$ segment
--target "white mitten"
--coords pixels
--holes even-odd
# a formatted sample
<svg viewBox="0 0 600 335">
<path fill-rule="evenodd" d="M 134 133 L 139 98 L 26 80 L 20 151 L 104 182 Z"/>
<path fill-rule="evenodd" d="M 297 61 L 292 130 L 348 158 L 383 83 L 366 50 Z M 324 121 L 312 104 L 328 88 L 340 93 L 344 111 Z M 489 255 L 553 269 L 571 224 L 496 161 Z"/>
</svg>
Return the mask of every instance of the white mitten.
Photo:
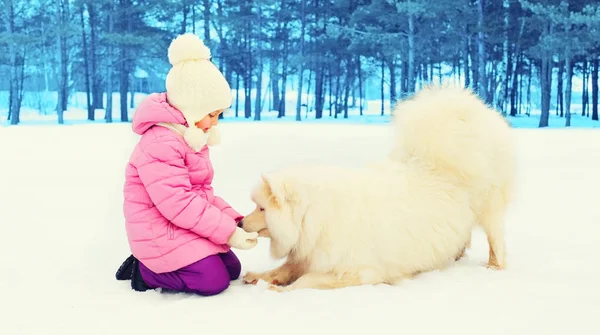
<svg viewBox="0 0 600 335">
<path fill-rule="evenodd" d="M 254 232 L 249 233 L 243 230 L 242 228 L 236 227 L 236 229 L 229 239 L 228 241 L 228 245 L 234 248 L 241 249 L 250 249 L 254 247 L 257 243 L 258 233 Z"/>
</svg>

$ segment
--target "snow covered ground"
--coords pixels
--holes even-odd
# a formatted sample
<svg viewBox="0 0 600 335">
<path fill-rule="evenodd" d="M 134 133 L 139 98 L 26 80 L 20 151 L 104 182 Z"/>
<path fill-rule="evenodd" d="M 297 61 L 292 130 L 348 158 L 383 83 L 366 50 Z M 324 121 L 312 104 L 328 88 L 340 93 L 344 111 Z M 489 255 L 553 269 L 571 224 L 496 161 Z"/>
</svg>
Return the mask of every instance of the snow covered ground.
<svg viewBox="0 0 600 335">
<path fill-rule="evenodd" d="M 140 293 L 130 290 L 129 282 L 115 281 L 114 272 L 128 254 L 121 207 L 124 165 L 137 138 L 130 130 L 130 124 L 66 126 L 36 126 L 0 127 L 0 254 L 2 258 L 0 334 L 282 334 L 462 334 L 600 334 L 600 327 L 595 319 L 600 315 L 600 274 L 598 247 L 600 240 L 600 149 L 600 132 L 596 129 L 517 129 L 520 159 L 518 200 L 507 219 L 508 269 L 502 272 L 487 270 L 483 265 L 487 259 L 487 245 L 483 234 L 477 231 L 466 257 L 445 271 L 428 273 L 396 286 L 357 287 L 330 291 L 297 291 L 284 294 L 268 291 L 264 285 L 246 286 L 237 280 L 220 296 L 202 297 L 183 294 Z M 357 166 L 387 153 L 391 133 L 385 124 L 231 123 L 223 123 L 224 145 L 211 151 L 216 171 L 215 190 L 244 214 L 253 208 L 247 194 L 261 172 L 303 161 Z M 237 251 L 245 270 L 264 270 L 278 265 L 268 257 L 268 240 L 261 240 L 257 248 L 247 251 Z"/>
</svg>

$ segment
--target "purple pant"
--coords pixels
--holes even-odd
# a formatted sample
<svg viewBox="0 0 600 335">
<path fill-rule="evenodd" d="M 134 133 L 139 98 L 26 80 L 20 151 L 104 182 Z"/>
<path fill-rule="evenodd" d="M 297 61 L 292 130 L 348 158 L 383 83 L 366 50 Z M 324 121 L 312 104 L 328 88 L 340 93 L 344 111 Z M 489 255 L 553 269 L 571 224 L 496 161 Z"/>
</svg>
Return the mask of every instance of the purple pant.
<svg viewBox="0 0 600 335">
<path fill-rule="evenodd" d="M 241 263 L 233 251 L 229 250 L 228 252 L 210 256 L 180 269 L 172 272 L 157 274 L 150 270 L 140 262 L 140 273 L 146 284 L 152 288 L 161 288 L 174 291 L 192 293 L 205 296 L 215 295 L 220 293 L 229 287 L 230 281 L 239 278 L 241 271 Z"/>
</svg>

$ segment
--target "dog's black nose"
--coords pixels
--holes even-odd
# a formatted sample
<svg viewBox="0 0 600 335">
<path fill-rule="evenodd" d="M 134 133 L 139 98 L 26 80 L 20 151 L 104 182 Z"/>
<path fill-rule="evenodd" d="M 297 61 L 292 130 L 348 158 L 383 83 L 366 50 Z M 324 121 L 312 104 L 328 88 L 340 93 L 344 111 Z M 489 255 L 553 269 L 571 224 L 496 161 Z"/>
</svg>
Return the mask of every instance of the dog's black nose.
<svg viewBox="0 0 600 335">
<path fill-rule="evenodd" d="M 237 225 L 239 228 L 243 228 L 243 219 L 237 222 L 239 223 Z"/>
</svg>

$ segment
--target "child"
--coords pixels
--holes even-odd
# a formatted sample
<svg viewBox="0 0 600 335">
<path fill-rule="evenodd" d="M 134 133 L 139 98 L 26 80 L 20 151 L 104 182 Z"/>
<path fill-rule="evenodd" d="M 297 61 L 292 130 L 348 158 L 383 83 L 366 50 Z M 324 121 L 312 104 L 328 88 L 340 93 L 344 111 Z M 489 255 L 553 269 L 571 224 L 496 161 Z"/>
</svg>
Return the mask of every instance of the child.
<svg viewBox="0 0 600 335">
<path fill-rule="evenodd" d="M 130 157 L 126 170 L 126 181 L 124 187 L 124 214 L 126 221 L 126 230 L 132 254 L 120 267 L 116 274 L 118 280 L 132 279 L 131 287 L 137 291 L 159 288 L 208 296 L 220 293 L 229 286 L 230 281 L 239 278 L 242 265 L 230 248 L 249 249 L 257 244 L 257 233 L 248 233 L 237 226 L 242 216 L 225 201 L 214 194 L 211 184 L 214 172 L 209 156 L 208 146 L 217 144 L 219 140 L 217 124 L 219 114 L 231 105 L 231 90 L 224 77 L 209 59 L 210 51 L 199 38 L 192 34 L 184 34 L 173 40 L 167 53 L 172 67 L 166 78 L 166 93 L 154 93 L 147 97 L 137 109 L 133 119 L 132 128 L 141 138 Z"/>
</svg>

